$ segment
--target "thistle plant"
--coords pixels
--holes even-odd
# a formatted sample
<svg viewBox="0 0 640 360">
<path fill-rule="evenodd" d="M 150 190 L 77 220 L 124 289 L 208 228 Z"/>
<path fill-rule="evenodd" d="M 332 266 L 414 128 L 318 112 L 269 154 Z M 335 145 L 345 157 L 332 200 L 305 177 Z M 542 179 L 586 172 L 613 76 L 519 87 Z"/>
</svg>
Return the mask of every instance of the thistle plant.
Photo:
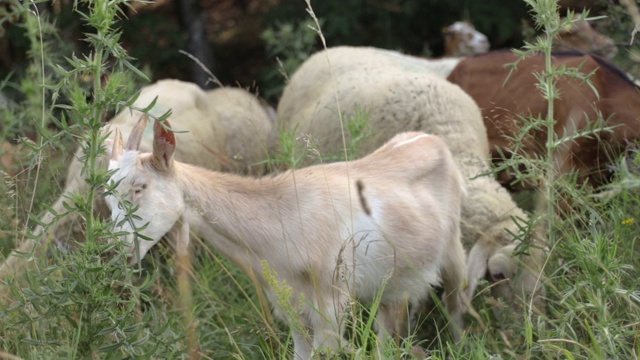
<svg viewBox="0 0 640 360">
<path fill-rule="evenodd" d="M 34 3 L 26 1 L 19 9 L 32 45 L 31 58 L 40 71 L 32 89 L 40 93 L 39 112 L 28 112 L 26 121 L 37 130 L 38 137 L 31 147 L 35 155 L 33 188 L 41 187 L 39 167 L 47 160 L 41 155 L 43 149 L 56 138 L 71 135 L 81 150 L 82 178 L 87 183 L 87 193 L 68 196 L 65 214 L 55 214 L 52 224 L 38 224 L 45 228 L 52 225 L 69 213 L 79 213 L 84 221 L 85 239 L 78 244 L 74 252 L 49 251 L 50 262 L 39 256 L 27 261 L 35 262 L 36 266 L 19 275 L 20 281 L 9 287 L 12 301 L 0 311 L 2 319 L 3 348 L 19 356 L 31 357 L 35 354 L 45 354 L 49 358 L 78 358 L 151 357 L 159 353 L 180 353 L 177 336 L 165 328 L 172 320 L 163 313 L 153 310 L 141 312 L 141 304 L 150 302 L 149 288 L 155 279 L 127 266 L 122 246 L 111 231 L 111 223 L 100 218 L 94 200 L 101 196 L 110 175 L 103 160 L 106 153 L 104 141 L 108 135 L 102 129 L 109 112 L 130 105 L 126 91 L 132 74 L 144 80 L 144 75 L 134 66 L 119 42 L 120 35 L 117 25 L 126 1 L 76 1 L 74 11 L 88 27 L 84 40 L 91 50 L 83 55 L 73 53 L 66 57 L 64 62 L 49 61 L 44 38 L 46 17 L 39 13 Z M 41 243 L 42 233 L 32 235 L 35 244 Z M 90 79 L 92 84 L 88 89 L 82 85 L 84 79 Z M 61 130 L 57 134 L 50 131 L 51 125 Z"/>
</svg>

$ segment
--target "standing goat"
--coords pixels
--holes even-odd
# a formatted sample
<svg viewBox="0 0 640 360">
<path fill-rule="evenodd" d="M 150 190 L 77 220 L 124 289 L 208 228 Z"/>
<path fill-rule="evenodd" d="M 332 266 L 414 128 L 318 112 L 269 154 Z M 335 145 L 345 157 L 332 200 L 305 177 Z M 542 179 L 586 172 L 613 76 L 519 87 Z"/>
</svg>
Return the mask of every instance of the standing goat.
<svg viewBox="0 0 640 360">
<path fill-rule="evenodd" d="M 173 160 L 176 143 L 173 133 L 158 122 L 154 124 L 153 153 L 138 152 L 139 140 L 147 120 L 143 117 L 123 148 L 121 135 L 115 136 L 109 169 L 115 171 L 112 176 L 113 188 L 106 196 L 117 230 L 129 233 L 123 238 L 130 247 L 133 262 L 139 259 L 166 233 L 187 234 L 190 226 L 226 256 L 251 274 L 255 274 L 274 306 L 276 316 L 290 325 L 296 359 L 309 359 L 314 350 L 325 347 L 335 350 L 339 349 L 344 327 L 344 315 L 352 297 L 371 304 L 382 290 L 377 318 L 378 331 L 381 341 L 404 330 L 396 327 L 398 310 L 406 303 L 415 304 L 427 297 L 429 288 L 442 280 L 446 307 L 452 319 L 454 338 L 459 339 L 464 309 L 461 296 L 465 267 L 465 255 L 460 239 L 460 218 L 463 180 L 448 148 L 439 137 L 418 132 L 399 134 L 370 155 L 355 161 L 315 166 L 258 179 L 210 171 Z M 263 276 L 263 261 L 284 282 L 293 289 L 292 308 L 300 310 L 294 318 L 278 307 L 274 293 Z M 189 236 L 178 236 L 178 252 L 186 252 Z M 135 218 L 125 216 L 129 204 L 136 207 Z M 143 229 L 138 233 L 151 239 L 136 241 L 135 229 Z"/>
</svg>

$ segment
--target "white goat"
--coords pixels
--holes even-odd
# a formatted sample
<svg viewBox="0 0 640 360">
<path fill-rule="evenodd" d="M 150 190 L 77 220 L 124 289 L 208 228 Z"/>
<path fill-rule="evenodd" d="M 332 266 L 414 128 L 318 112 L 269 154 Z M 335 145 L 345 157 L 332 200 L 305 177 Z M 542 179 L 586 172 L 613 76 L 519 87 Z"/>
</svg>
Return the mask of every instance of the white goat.
<svg viewBox="0 0 640 360">
<path fill-rule="evenodd" d="M 379 336 L 383 340 L 402 331 L 396 327 L 398 311 L 405 303 L 414 304 L 427 297 L 429 287 L 442 281 L 447 309 L 452 318 L 454 338 L 459 339 L 464 308 L 461 299 L 465 262 L 459 227 L 463 180 L 447 146 L 439 137 L 418 132 L 399 134 L 370 155 L 356 161 L 320 165 L 258 179 L 211 171 L 172 160 L 176 144 L 174 134 L 156 122 L 154 126 L 153 153 L 142 154 L 137 150 L 141 130 L 133 130 L 124 149 L 120 135 L 114 141 L 109 169 L 115 170 L 112 180 L 118 183 L 113 191 L 106 196 L 112 211 L 112 218 L 118 229 L 130 233 L 123 238 L 132 248 L 132 261 L 142 256 L 166 233 L 187 234 L 189 225 L 225 255 L 251 274 L 255 274 L 275 307 L 275 313 L 281 320 L 302 326 L 290 326 L 296 359 L 308 359 L 317 348 L 339 349 L 344 324 L 343 317 L 352 297 L 370 303 L 382 291 L 377 321 Z M 296 319 L 289 317 L 278 307 L 263 275 L 263 262 L 293 289 L 292 309 L 300 309 Z M 136 218 L 126 219 L 127 201 L 137 207 Z M 135 229 L 147 225 L 141 233 L 152 240 L 135 242 Z M 181 236 L 178 241 L 178 252 L 185 252 L 189 236 Z M 144 129 L 146 120 L 141 118 L 139 128 Z"/>
</svg>

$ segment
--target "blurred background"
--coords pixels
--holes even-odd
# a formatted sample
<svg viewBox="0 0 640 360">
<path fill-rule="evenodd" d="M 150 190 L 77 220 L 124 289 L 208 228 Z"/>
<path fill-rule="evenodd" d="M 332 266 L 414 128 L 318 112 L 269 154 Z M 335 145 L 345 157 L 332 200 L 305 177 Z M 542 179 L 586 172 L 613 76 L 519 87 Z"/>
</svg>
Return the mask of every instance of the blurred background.
<svg viewBox="0 0 640 360">
<path fill-rule="evenodd" d="M 322 47 L 316 32 L 309 27 L 312 23 L 303 0 L 159 0 L 148 4 L 136 2 L 122 8 L 120 24 L 121 40 L 134 61 L 153 81 L 168 77 L 197 82 L 208 89 L 214 86 L 196 63 L 179 50 L 192 54 L 224 84 L 250 88 L 274 105 L 288 75 L 311 53 Z M 488 36 L 492 49 L 517 48 L 541 30 L 535 29 L 526 4 L 522 1 L 484 0 L 323 0 L 310 3 L 321 25 L 327 46 L 348 45 L 366 45 L 397 50 L 410 54 L 431 57 L 443 56 L 443 28 L 458 20 L 468 20 L 481 32 Z M 620 49 L 613 61 L 629 73 L 637 77 L 639 56 L 629 44 L 633 23 L 626 8 L 616 0 L 564 0 L 559 2 L 561 15 L 569 9 L 579 12 L 586 8 L 591 9 L 590 15 L 606 17 L 591 23 L 596 30 L 612 38 Z M 3 2 L 0 15 L 4 20 L 0 29 L 0 79 L 17 84 L 26 76 L 31 48 L 26 29 L 19 14 L 12 14 L 12 3 Z M 47 46 L 59 47 L 50 52 L 66 56 L 83 54 L 89 48 L 81 33 L 91 30 L 85 28 L 76 8 L 85 5 L 69 0 L 38 3 L 38 10 L 57 30 L 46 34 L 52 41 Z M 2 92 L 11 99 L 19 102 L 21 94 L 6 87 Z"/>
</svg>

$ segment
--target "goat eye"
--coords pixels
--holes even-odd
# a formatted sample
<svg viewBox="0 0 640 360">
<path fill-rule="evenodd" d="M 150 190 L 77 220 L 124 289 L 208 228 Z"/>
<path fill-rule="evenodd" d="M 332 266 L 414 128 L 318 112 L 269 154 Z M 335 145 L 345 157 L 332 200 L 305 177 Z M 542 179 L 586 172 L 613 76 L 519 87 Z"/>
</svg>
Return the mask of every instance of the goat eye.
<svg viewBox="0 0 640 360">
<path fill-rule="evenodd" d="M 147 185 L 145 184 L 143 184 L 140 186 L 141 187 L 134 190 L 134 194 L 140 194 L 145 188 L 146 190 Z"/>
</svg>

